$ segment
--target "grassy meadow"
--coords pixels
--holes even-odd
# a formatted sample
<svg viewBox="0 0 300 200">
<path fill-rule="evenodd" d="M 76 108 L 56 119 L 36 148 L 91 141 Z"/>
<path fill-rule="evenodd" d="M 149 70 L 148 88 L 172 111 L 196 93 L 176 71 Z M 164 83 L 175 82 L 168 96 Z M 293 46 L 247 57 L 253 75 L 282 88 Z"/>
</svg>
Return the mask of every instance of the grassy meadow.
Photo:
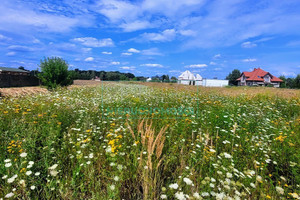
<svg viewBox="0 0 300 200">
<path fill-rule="evenodd" d="M 269 199 L 299 199 L 300 193 L 300 100 L 299 90 L 296 96 L 290 95 L 291 90 L 264 88 L 228 88 L 214 89 L 191 86 L 178 88 L 168 84 L 145 85 L 128 83 L 107 83 L 102 85 L 82 86 L 63 88 L 48 93 L 0 99 L 0 199 L 123 199 L 127 200 L 136 199 Z M 273 95 L 271 91 L 280 91 L 280 95 Z M 255 93 L 256 89 L 262 92 Z"/>
</svg>

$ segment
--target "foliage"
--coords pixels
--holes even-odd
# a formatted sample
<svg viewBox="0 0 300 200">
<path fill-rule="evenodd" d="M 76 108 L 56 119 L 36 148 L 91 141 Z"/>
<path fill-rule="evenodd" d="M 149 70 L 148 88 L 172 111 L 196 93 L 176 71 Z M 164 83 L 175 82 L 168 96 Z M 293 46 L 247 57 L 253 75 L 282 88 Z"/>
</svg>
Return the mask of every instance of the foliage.
<svg viewBox="0 0 300 200">
<path fill-rule="evenodd" d="M 71 89 L 61 89 L 47 94 L 0 100 L 0 186 L 0 199 L 12 195 L 14 199 L 159 199 L 163 198 L 172 199 L 289 199 L 299 196 L 300 168 L 300 157 L 299 153 L 300 141 L 300 98 L 284 98 L 270 95 L 267 91 L 263 94 L 251 94 L 252 88 L 243 88 L 243 94 L 230 96 L 230 92 L 235 92 L 236 87 L 220 89 L 226 91 L 226 95 L 217 94 L 215 89 L 198 87 L 197 91 L 163 86 L 170 84 L 161 84 L 161 87 L 148 87 L 134 84 L 107 83 L 97 87 L 79 87 Z"/>
<path fill-rule="evenodd" d="M 72 84 L 73 82 L 71 75 L 68 70 L 68 65 L 64 59 L 57 57 L 52 57 L 48 58 L 50 57 L 42 59 L 39 67 L 41 68 L 41 74 L 40 72 L 39 77 L 41 80 L 43 85 L 47 86 L 49 89 L 53 89 L 57 87 L 58 86 L 66 86 Z"/>
<path fill-rule="evenodd" d="M 135 78 L 134 74 L 130 73 L 124 73 L 117 71 L 105 72 L 107 71 L 103 71 L 87 70 L 89 71 L 76 69 L 74 71 L 74 79 L 85 80 L 90 80 L 98 77 L 101 79 L 99 80 L 110 81 L 117 81 L 124 80 L 128 81 L 133 79 L 134 78 Z"/>
<path fill-rule="evenodd" d="M 282 80 L 284 81 L 280 84 L 281 89 L 282 88 L 296 88 L 300 89 L 300 74 L 299 74 L 294 78 L 287 78 L 284 76 L 283 75 L 279 77 Z"/>
<path fill-rule="evenodd" d="M 235 69 L 230 73 L 229 74 L 226 78 L 226 80 L 229 80 L 229 84 L 232 85 L 236 85 L 238 84 L 237 80 L 241 75 L 241 74 L 240 70 L 236 69 Z"/>
</svg>

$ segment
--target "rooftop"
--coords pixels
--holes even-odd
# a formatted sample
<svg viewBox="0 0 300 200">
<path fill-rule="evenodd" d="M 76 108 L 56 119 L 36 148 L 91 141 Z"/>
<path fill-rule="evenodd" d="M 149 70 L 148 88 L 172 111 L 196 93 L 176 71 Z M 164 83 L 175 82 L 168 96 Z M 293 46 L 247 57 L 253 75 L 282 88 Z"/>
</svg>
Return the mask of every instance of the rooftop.
<svg viewBox="0 0 300 200">
<path fill-rule="evenodd" d="M 0 71 L 14 72 L 18 72 L 22 73 L 20 72 L 27 73 L 29 72 L 27 71 L 15 68 L 1 67 L 0 66 Z"/>
<path fill-rule="evenodd" d="M 251 72 L 245 72 L 241 73 L 244 74 L 246 78 L 246 81 L 264 81 L 264 75 L 265 77 L 268 73 L 269 74 L 271 78 L 271 82 L 282 82 L 282 80 L 278 78 L 275 76 L 274 76 L 268 72 L 265 71 L 260 68 L 253 68 L 255 69 Z M 241 77 L 236 80 L 241 80 L 242 75 Z"/>
</svg>

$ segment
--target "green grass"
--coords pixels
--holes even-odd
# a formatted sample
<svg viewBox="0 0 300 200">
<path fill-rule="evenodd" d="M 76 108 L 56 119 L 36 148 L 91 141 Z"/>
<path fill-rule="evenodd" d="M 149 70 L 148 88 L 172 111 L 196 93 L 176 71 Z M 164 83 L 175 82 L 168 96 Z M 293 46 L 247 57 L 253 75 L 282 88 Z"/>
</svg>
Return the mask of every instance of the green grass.
<svg viewBox="0 0 300 200">
<path fill-rule="evenodd" d="M 249 97 L 245 94 L 233 97 L 221 95 L 199 89 L 198 92 L 186 90 L 178 91 L 172 89 L 148 87 L 140 85 L 119 83 L 95 87 L 87 87 L 63 89 L 47 94 L 15 98 L 1 99 L 0 107 L 0 199 L 11 193 L 12 198 L 27 199 L 161 199 L 166 195 L 168 199 L 227 199 L 279 199 L 292 198 L 299 194 L 300 177 L 299 173 L 300 119 L 300 100 L 296 98 L 287 99 L 261 94 Z M 178 110 L 188 108 L 187 112 L 171 113 L 163 112 L 168 109 Z M 125 108 L 139 108 L 141 112 L 124 113 Z M 161 108 L 156 112 L 152 113 L 152 108 Z M 121 110 L 121 112 L 112 112 L 112 108 Z M 26 157 L 20 157 L 21 153 L 27 153 Z"/>
</svg>

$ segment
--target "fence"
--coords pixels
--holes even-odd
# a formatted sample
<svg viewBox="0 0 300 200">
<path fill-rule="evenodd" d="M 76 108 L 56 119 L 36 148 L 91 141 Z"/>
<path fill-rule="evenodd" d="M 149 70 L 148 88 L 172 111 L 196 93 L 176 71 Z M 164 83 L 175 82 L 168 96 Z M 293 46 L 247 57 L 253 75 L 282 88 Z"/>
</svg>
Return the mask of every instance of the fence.
<svg viewBox="0 0 300 200">
<path fill-rule="evenodd" d="M 24 75 L 16 75 L 4 74 L 0 74 L 0 88 L 9 87 L 16 87 L 31 86 L 35 86 L 39 85 L 39 80 L 38 78 L 34 76 Z"/>
</svg>

